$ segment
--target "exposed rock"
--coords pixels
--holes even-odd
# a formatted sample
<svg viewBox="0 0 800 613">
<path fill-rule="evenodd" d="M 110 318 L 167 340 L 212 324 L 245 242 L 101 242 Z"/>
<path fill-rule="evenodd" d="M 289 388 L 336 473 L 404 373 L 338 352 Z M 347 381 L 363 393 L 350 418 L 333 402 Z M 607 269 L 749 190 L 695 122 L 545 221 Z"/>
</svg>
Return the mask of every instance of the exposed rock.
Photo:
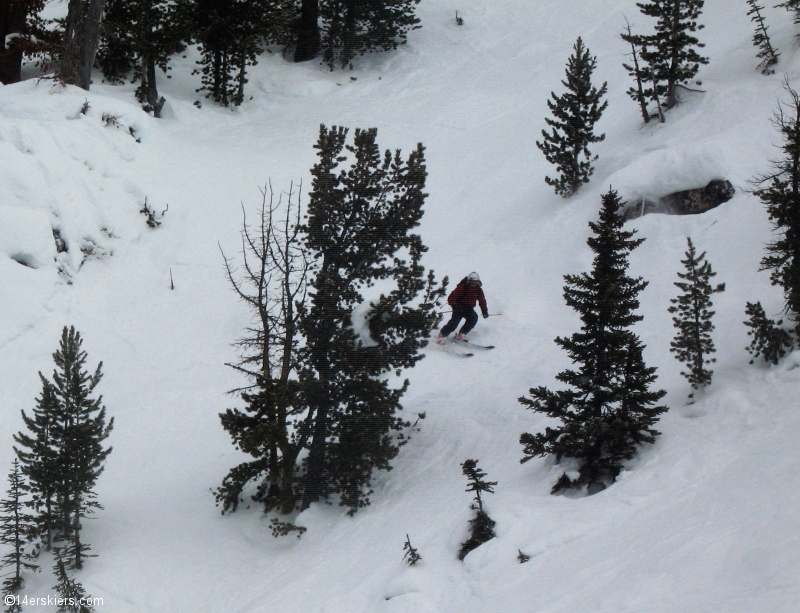
<svg viewBox="0 0 800 613">
<path fill-rule="evenodd" d="M 731 199 L 735 194 L 735 189 L 729 180 L 713 180 L 706 187 L 673 193 L 654 201 L 643 199 L 634 203 L 625 210 L 625 219 L 634 219 L 650 213 L 658 213 L 676 215 L 682 215 L 699 214 L 714 208 Z"/>
</svg>

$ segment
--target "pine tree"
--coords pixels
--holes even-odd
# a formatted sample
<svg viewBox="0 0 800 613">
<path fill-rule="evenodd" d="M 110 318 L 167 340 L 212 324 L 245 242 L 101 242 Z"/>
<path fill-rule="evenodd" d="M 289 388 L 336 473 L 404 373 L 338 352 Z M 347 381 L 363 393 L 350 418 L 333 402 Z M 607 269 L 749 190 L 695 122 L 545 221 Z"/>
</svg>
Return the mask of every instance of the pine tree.
<svg viewBox="0 0 800 613">
<path fill-rule="evenodd" d="M 31 418 L 22 410 L 22 418 L 30 434 L 21 431 L 13 437 L 19 447 L 13 447 L 22 466 L 22 473 L 27 476 L 32 499 L 27 503 L 36 513 L 37 532 L 47 550 L 51 550 L 53 539 L 58 537 L 61 516 L 57 510 L 58 503 L 57 493 L 63 486 L 65 468 L 60 461 L 59 450 L 63 444 L 56 425 L 59 419 L 63 419 L 60 403 L 53 385 L 39 373 L 42 384 L 42 390 Z"/>
<path fill-rule="evenodd" d="M 434 311 L 445 291 L 419 262 L 427 248 L 412 230 L 420 224 L 426 195 L 424 189 L 427 172 L 421 143 L 404 161 L 399 150 L 380 156 L 376 129 L 356 130 L 352 145 L 346 145 L 347 129 L 321 126 L 317 143 L 318 161 L 311 171 L 313 182 L 304 234 L 305 246 L 315 269 L 311 282 L 310 307 L 303 315 L 300 328 L 306 340 L 308 360 L 301 377 L 314 418 L 304 481 L 303 507 L 338 492 L 341 505 L 348 506 L 351 513 L 368 504 L 373 469 L 388 470 L 401 445 L 392 434 L 408 425 L 398 415 L 408 381 L 395 388 L 384 375 L 393 372 L 398 375 L 421 359 L 420 349 L 427 344 L 427 336 L 441 317 Z M 364 301 L 361 291 L 379 281 L 383 287 L 395 287 L 375 302 L 381 305 L 380 324 L 372 330 L 375 346 L 361 346 L 352 328 L 352 309 Z M 350 169 L 338 168 L 350 158 Z"/>
<path fill-rule="evenodd" d="M 599 157 L 590 155 L 589 145 L 603 141 L 606 135 L 594 135 L 594 125 L 600 118 L 608 103 L 600 101 L 607 91 L 606 82 L 598 91 L 591 83 L 591 76 L 596 66 L 596 58 L 592 56 L 579 37 L 574 46 L 574 54 L 567 60 L 566 81 L 561 82 L 569 91 L 559 96 L 551 92 L 552 99 L 546 102 L 555 119 L 545 118 L 546 123 L 553 129 L 549 132 L 542 130 L 543 142 L 535 142 L 549 162 L 555 165 L 560 175 L 557 179 L 545 178 L 546 182 L 554 187 L 556 193 L 565 197 L 573 195 L 581 185 L 588 182 L 594 170 L 592 163 Z"/>
<path fill-rule="evenodd" d="M 3 43 L 0 47 L 0 83 L 7 84 L 15 83 L 21 81 L 21 70 L 23 57 L 38 57 L 41 63 L 47 54 L 51 53 L 57 37 L 48 27 L 47 22 L 39 15 L 45 6 L 45 0 L 4 0 L 0 5 L 0 39 Z"/>
<path fill-rule="evenodd" d="M 708 64 L 708 58 L 699 55 L 695 48 L 705 47 L 693 34 L 705 26 L 697 24 L 705 0 L 647 0 L 637 5 L 643 14 L 657 19 L 655 34 L 637 37 L 639 44 L 643 47 L 641 57 L 646 62 L 653 77 L 657 97 L 666 94 L 666 108 L 670 109 L 678 103 L 677 88 L 695 77 L 701 64 Z"/>
<path fill-rule="evenodd" d="M 22 575 L 22 570 L 38 571 L 40 567 L 32 562 L 33 556 L 25 550 L 34 538 L 36 533 L 36 527 L 32 516 L 24 512 L 24 504 L 23 500 L 29 489 L 22 476 L 19 460 L 15 459 L 11 471 L 8 476 L 9 486 L 6 499 L 0 501 L 0 544 L 11 546 L 11 551 L 0 560 L 0 569 L 11 567 L 13 571 L 5 580 L 2 585 L 4 594 L 9 595 L 15 593 L 23 586 L 24 582 Z"/>
<path fill-rule="evenodd" d="M 477 512 L 474 518 L 469 521 L 470 527 L 470 537 L 461 546 L 458 556 L 458 560 L 463 560 L 469 552 L 495 537 L 494 529 L 495 523 L 485 511 L 480 492 L 494 493 L 494 487 L 498 483 L 485 481 L 486 474 L 477 465 L 478 460 L 467 459 L 462 465 L 462 473 L 468 478 L 468 486 L 466 491 L 475 493 L 474 503 L 470 507 Z"/>
<path fill-rule="evenodd" d="M 747 14 L 755 24 L 756 30 L 753 39 L 753 44 L 760 49 L 756 57 L 762 60 L 758 67 L 766 75 L 774 73 L 772 66 L 777 64 L 780 53 L 772 46 L 770 38 L 767 31 L 768 27 L 764 24 L 764 20 L 761 12 L 764 7 L 757 4 L 756 0 L 747 0 L 747 3 L 750 8 Z"/>
<path fill-rule="evenodd" d="M 790 320 L 796 322 L 795 333 L 800 332 L 800 95 L 792 89 L 787 80 L 783 88 L 789 93 L 791 100 L 786 106 L 780 102 L 772 123 L 783 137 L 784 142 L 781 148 L 785 155 L 783 159 L 771 161 L 772 171 L 753 180 L 753 192 L 766 206 L 767 212 L 778 238 L 767 246 L 767 254 L 761 260 L 761 270 L 771 270 L 771 284 L 783 287 L 785 303 L 784 308 Z"/>
<path fill-rule="evenodd" d="M 420 28 L 420 21 L 415 14 L 415 5 L 419 4 L 420 0 L 362 0 L 355 2 L 348 0 L 322 0 L 319 7 L 319 17 L 324 26 L 321 44 L 324 62 L 333 70 L 337 64 L 346 68 L 356 56 L 375 51 L 391 50 L 406 42 L 408 32 Z"/>
<path fill-rule="evenodd" d="M 410 538 L 407 534 L 407 539 L 405 543 L 403 548 L 406 553 L 404 554 L 403 559 L 409 566 L 413 566 L 423 558 L 418 553 L 417 549 L 412 546 L 410 542 Z"/>
<path fill-rule="evenodd" d="M 652 92 L 647 90 L 647 76 L 641 63 L 640 55 L 641 53 L 638 46 L 638 38 L 632 32 L 631 24 L 626 20 L 626 32 L 619 36 L 623 41 L 628 42 L 631 48 L 631 58 L 634 65 L 623 64 L 623 68 L 627 70 L 630 76 L 634 78 L 636 83 L 636 88 L 630 88 L 626 93 L 639 105 L 644 123 L 649 123 L 650 117 L 647 106 L 648 99 L 652 96 Z"/>
<path fill-rule="evenodd" d="M 691 239 L 687 237 L 688 249 L 686 253 L 686 259 L 681 261 L 685 268 L 685 273 L 678 273 L 679 278 L 685 281 L 674 283 L 683 293 L 671 301 L 672 305 L 667 312 L 674 314 L 673 323 L 678 331 L 671 345 L 671 351 L 679 361 L 686 364 L 687 371 L 681 373 L 689 382 L 694 390 L 702 388 L 711 383 L 713 371 L 707 370 L 705 366 L 717 361 L 709 356 L 716 351 L 711 336 L 714 327 L 711 320 L 713 316 L 711 294 L 724 290 L 724 283 L 713 289 L 709 280 L 717 274 L 712 271 L 710 263 L 705 260 L 705 251 L 698 256 Z"/>
<path fill-rule="evenodd" d="M 615 191 L 611 190 L 603 196 L 599 223 L 589 222 L 594 235 L 586 241 L 595 254 L 592 272 L 579 275 L 565 275 L 565 301 L 580 314 L 583 325 L 580 331 L 567 338 L 556 338 L 555 342 L 566 350 L 572 362 L 579 365 L 578 370 L 565 370 L 555 377 L 570 388 L 554 392 L 542 386 L 530 390 L 530 398 L 522 397 L 519 401 L 527 408 L 560 420 L 561 425 L 536 434 L 524 433 L 519 439 L 525 450 L 522 462 L 549 454 L 555 455 L 558 463 L 562 457 L 575 458 L 580 465 L 578 478 L 571 479 L 565 471 L 552 492 L 588 485 L 590 494 L 613 482 L 622 469 L 622 462 L 633 457 L 639 444 L 654 442 L 658 432 L 651 428 L 667 407 L 653 405 L 665 395 L 664 391 L 652 391 L 651 386 L 656 379 L 655 368 L 646 368 L 642 356 L 643 344 L 629 328 L 643 318 L 634 313 L 639 306 L 637 296 L 648 284 L 641 279 L 627 277 L 628 255 L 645 239 L 633 239 L 635 231 L 624 231 L 620 212 L 624 204 Z"/>
<path fill-rule="evenodd" d="M 777 366 L 779 361 L 794 344 L 792 336 L 782 327 L 783 320 L 776 321 L 767 318 L 764 310 L 760 302 L 754 303 L 747 302 L 745 314 L 750 318 L 744 322 L 747 327 L 751 328 L 747 335 L 752 337 L 751 343 L 746 349 L 753 357 L 751 365 L 759 356 L 763 356 L 764 360 Z"/>
<path fill-rule="evenodd" d="M 275 203 L 271 187 L 263 190 L 259 222 L 255 227 L 249 226 L 245 217 L 242 232 L 244 275 L 240 277 L 235 274 L 232 262 L 225 258 L 228 279 L 235 292 L 249 307 L 255 317 L 245 336 L 236 343 L 241 355 L 239 362 L 230 365 L 248 378 L 250 385 L 232 392 L 240 394 L 246 405 L 243 409 L 229 409 L 220 415 L 223 427 L 231 436 L 237 448 L 256 458 L 232 468 L 215 495 L 224 512 L 235 512 L 247 483 L 259 481 L 253 499 L 264 504 L 265 512 L 277 508 L 283 515 L 294 511 L 302 495 L 298 458 L 307 446 L 310 434 L 306 421 L 308 409 L 297 374 L 303 358 L 298 327 L 301 313 L 306 309 L 307 283 L 309 264 L 301 250 L 300 233 L 301 211 L 298 194 L 289 189 L 284 215 L 280 214 L 281 201 Z"/>
<path fill-rule="evenodd" d="M 57 613 L 95 613 L 95 609 L 90 605 L 91 599 L 86 593 L 81 583 L 69 576 L 64 556 L 60 549 L 54 549 L 55 564 L 53 568 L 54 573 L 58 582 L 53 588 L 59 596 Z"/>
<path fill-rule="evenodd" d="M 774 6 L 777 8 L 780 7 L 786 8 L 786 10 L 793 14 L 793 23 L 796 25 L 800 25 L 800 0 L 786 0 Z M 800 34 L 797 35 L 800 37 Z"/>
<path fill-rule="evenodd" d="M 256 65 L 258 57 L 270 43 L 283 41 L 294 2 L 290 0 L 185 0 L 189 3 L 181 11 L 190 24 L 193 39 L 199 44 L 202 57 L 195 72 L 201 74 L 202 85 L 197 91 L 205 91 L 207 97 L 224 106 L 239 106 L 245 100 L 244 87 L 247 82 L 247 67 Z"/>
<path fill-rule="evenodd" d="M 146 111 L 153 112 L 155 117 L 159 117 L 165 100 L 159 96 L 156 81 L 156 66 L 166 73 L 169 68 L 168 64 L 171 56 L 184 50 L 188 31 L 181 21 L 175 3 L 169 0 L 108 0 L 103 30 L 97 59 L 106 79 L 113 83 L 123 81 L 132 72 L 134 82 L 140 83 L 135 95 Z"/>
<path fill-rule="evenodd" d="M 95 399 L 90 397 L 102 376 L 100 363 L 92 376 L 83 369 L 88 354 L 81 349 L 82 339 L 74 327 L 64 327 L 59 348 L 53 355 L 56 366 L 51 383 L 42 374 L 43 390 L 32 419 L 23 414 L 23 419 L 33 435 L 18 433 L 14 438 L 22 449 L 15 449 L 35 494 L 34 505 L 45 513 L 39 520 L 43 528 L 43 536 L 48 546 L 57 541 L 71 567 L 80 569 L 90 547 L 81 540 L 82 519 L 101 506 L 97 501 L 93 488 L 111 449 L 101 446 L 113 427 L 113 417 L 107 424 L 101 396 Z"/>
</svg>

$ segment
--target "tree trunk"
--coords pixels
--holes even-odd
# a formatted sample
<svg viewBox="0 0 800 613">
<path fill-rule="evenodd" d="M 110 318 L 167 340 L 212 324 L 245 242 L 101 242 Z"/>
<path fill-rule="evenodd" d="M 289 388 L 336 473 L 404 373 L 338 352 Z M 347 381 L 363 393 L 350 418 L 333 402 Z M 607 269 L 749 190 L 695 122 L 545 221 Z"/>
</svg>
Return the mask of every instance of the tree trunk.
<svg viewBox="0 0 800 613">
<path fill-rule="evenodd" d="M 0 4 L 0 83 L 7 84 L 15 83 L 21 81 L 21 65 L 23 55 L 21 51 L 5 49 L 6 36 L 23 31 L 25 23 L 25 13 L 17 6 L 9 6 L 9 2 L 5 1 Z"/>
<path fill-rule="evenodd" d="M 89 0 L 88 10 L 84 19 L 81 36 L 80 47 L 78 82 L 74 83 L 85 90 L 89 90 L 91 82 L 92 71 L 98 46 L 101 28 L 103 11 L 107 0 Z"/>
<path fill-rule="evenodd" d="M 311 60 L 318 56 L 321 45 L 321 40 L 318 23 L 319 9 L 319 0 L 303 0 L 297 35 L 297 44 L 295 49 L 294 62 L 302 62 Z"/>
<path fill-rule="evenodd" d="M 146 103 L 152 110 L 155 118 L 161 118 L 161 110 L 165 102 L 164 97 L 159 97 L 157 88 L 156 75 L 156 68 L 154 59 L 149 55 L 142 58 L 142 71 L 144 83 L 143 83 L 146 95 Z"/>
<path fill-rule="evenodd" d="M 679 34 L 681 1 L 675 0 L 673 8 L 672 39 L 672 44 L 669 73 L 666 105 L 667 109 L 673 108 L 677 103 L 677 81 L 676 74 L 679 68 L 678 52 L 676 40 Z"/>
</svg>

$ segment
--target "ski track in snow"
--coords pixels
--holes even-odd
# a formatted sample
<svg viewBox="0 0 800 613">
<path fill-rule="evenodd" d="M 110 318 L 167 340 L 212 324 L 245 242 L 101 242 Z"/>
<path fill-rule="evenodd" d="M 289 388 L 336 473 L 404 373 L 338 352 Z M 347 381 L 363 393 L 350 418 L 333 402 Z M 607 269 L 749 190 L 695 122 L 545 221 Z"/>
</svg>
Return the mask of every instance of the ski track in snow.
<svg viewBox="0 0 800 613">
<path fill-rule="evenodd" d="M 0 89 L 0 354 L 2 390 L 0 466 L 11 465 L 13 433 L 23 428 L 19 410 L 31 411 L 40 389 L 37 371 L 49 374 L 62 325 L 75 325 L 84 337 L 91 368 L 102 359 L 105 376 L 99 388 L 115 425 L 107 467 L 96 488 L 104 508 L 84 529 L 95 553 L 78 578 L 114 612 L 352 613 L 545 613 L 794 613 L 800 600 L 799 354 L 792 354 L 778 368 L 747 364 L 744 302 L 760 300 L 771 318 L 779 314 L 782 295 L 757 268 L 771 229 L 761 203 L 742 192 L 717 209 L 695 217 L 648 216 L 630 223 L 646 241 L 631 257 L 631 272 L 651 282 L 641 296 L 646 363 L 657 366 L 670 410 L 657 427 L 663 435 L 635 459 L 613 487 L 590 498 L 551 497 L 549 489 L 565 468 L 542 458 L 520 465 L 519 433 L 543 428 L 548 420 L 523 409 L 516 399 L 536 385 L 559 386 L 553 376 L 570 363 L 552 339 L 576 331 L 580 320 L 562 301 L 563 274 L 587 271 L 592 255 L 584 241 L 609 184 L 626 198 L 655 197 L 727 177 L 740 190 L 776 156 L 779 137 L 769 123 L 786 73 L 797 88 L 800 69 L 791 21 L 781 9 L 765 8 L 772 38 L 783 54 L 775 76 L 759 74 L 744 2 L 706 1 L 701 37 L 712 62 L 699 71 L 706 93 L 688 95 L 663 125 L 642 126 L 636 105 L 626 97 L 625 46 L 618 38 L 626 14 L 637 29 L 646 27 L 634 0 L 528 1 L 435 0 L 418 5 L 423 25 L 398 51 L 359 59 L 352 73 L 265 56 L 250 75 L 250 100 L 234 112 L 206 102 L 197 110 L 192 56 L 177 60 L 170 81 L 162 80 L 166 118 L 158 121 L 138 110 L 130 86 L 93 85 L 90 92 L 29 81 Z M 209 493 L 241 458 L 219 424 L 218 413 L 240 402 L 224 393 L 242 381 L 224 363 L 235 359 L 231 343 L 241 335 L 250 315 L 226 284 L 219 247 L 230 257 L 239 254 L 242 206 L 253 216 L 268 180 L 278 193 L 301 181 L 307 193 L 319 124 L 379 128 L 379 146 L 408 152 L 421 140 L 427 148 L 429 198 L 420 232 L 430 249 L 424 262 L 454 284 L 473 269 L 480 272 L 491 311 L 504 316 L 480 321 L 470 340 L 497 347 L 460 361 L 432 346 L 414 371 L 404 405 L 408 418 L 427 414 L 388 472 L 376 474 L 372 505 L 351 518 L 337 505 L 315 505 L 296 519 L 309 530 L 302 538 L 273 539 L 257 504 L 223 518 Z M 554 195 L 542 178 L 553 171 L 534 144 L 543 129 L 550 90 L 560 92 L 565 62 L 578 35 L 598 58 L 595 83 L 609 82 L 609 107 L 597 128 L 606 134 L 592 181 L 568 202 Z M 692 405 L 685 404 L 689 388 L 668 349 L 674 332 L 667 310 L 689 234 L 728 288 L 714 296 L 717 356 L 713 386 Z M 499 536 L 459 561 L 455 557 L 471 514 L 460 463 L 473 457 L 499 486 L 486 502 Z M 28 596 L 47 596 L 54 581 L 48 572 L 26 578 Z M 400 561 L 406 533 L 423 558 L 413 569 Z M 161 228 L 149 229 L 139 212 L 145 200 L 163 216 Z M 51 230 L 58 229 L 69 250 L 57 253 Z M 103 125 L 106 112 L 119 116 L 120 127 Z M 532 557 L 518 565 L 517 549 Z"/>
</svg>

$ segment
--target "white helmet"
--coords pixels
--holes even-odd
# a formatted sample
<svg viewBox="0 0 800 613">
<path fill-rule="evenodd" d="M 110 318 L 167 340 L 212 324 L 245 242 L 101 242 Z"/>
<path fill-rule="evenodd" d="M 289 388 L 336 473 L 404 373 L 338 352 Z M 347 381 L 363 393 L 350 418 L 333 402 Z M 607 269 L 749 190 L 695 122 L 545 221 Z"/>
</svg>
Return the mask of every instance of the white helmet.
<svg viewBox="0 0 800 613">
<path fill-rule="evenodd" d="M 480 284 L 481 282 L 480 278 L 477 272 L 471 272 L 467 277 L 468 282 L 469 281 L 476 282 Z"/>
</svg>

